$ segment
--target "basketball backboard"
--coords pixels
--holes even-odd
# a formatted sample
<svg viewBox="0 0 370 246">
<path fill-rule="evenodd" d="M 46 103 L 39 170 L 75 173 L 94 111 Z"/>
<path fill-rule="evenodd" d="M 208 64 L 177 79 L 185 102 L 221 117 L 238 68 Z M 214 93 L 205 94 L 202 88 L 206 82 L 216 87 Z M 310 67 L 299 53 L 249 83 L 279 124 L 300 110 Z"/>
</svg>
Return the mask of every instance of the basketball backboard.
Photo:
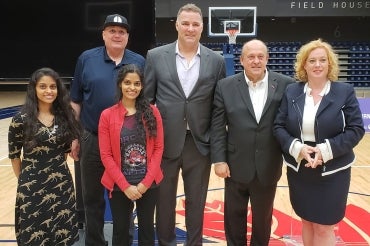
<svg viewBox="0 0 370 246">
<path fill-rule="evenodd" d="M 227 37 L 228 33 L 227 31 L 231 29 L 236 30 L 237 36 L 241 36 L 248 37 L 256 36 L 256 7 L 209 7 L 208 24 L 208 35 L 211 37 Z"/>
</svg>

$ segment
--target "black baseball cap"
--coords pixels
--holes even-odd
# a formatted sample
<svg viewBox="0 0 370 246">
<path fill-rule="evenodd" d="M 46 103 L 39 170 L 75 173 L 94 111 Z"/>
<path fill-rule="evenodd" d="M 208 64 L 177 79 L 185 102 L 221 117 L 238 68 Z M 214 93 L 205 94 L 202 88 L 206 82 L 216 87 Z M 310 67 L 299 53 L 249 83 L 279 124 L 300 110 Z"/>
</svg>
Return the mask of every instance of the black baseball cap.
<svg viewBox="0 0 370 246">
<path fill-rule="evenodd" d="M 129 33 L 130 27 L 128 23 L 127 20 L 124 16 L 117 14 L 112 14 L 107 16 L 104 23 L 103 28 L 104 29 L 108 26 L 119 26 L 124 27 Z"/>
</svg>

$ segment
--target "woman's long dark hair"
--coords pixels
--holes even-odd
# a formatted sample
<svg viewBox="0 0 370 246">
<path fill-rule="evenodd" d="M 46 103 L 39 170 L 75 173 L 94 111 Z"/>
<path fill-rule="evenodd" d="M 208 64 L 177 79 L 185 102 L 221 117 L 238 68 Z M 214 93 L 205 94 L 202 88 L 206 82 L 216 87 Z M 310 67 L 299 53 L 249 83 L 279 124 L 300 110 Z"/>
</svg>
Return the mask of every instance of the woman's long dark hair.
<svg viewBox="0 0 370 246">
<path fill-rule="evenodd" d="M 141 135 L 141 137 L 145 137 L 145 132 L 143 132 L 144 127 L 143 126 L 143 120 L 144 120 L 146 128 L 148 132 L 150 137 L 155 137 L 157 134 L 157 126 L 155 117 L 151 108 L 148 100 L 144 97 L 143 86 L 142 88 L 135 102 L 136 111 L 135 118 L 136 116 L 136 121 L 138 125 L 138 129 Z M 120 103 L 123 97 L 121 86 L 122 83 L 128 73 L 136 73 L 139 77 L 141 81 L 142 85 L 143 85 L 143 75 L 140 69 L 137 65 L 133 64 L 129 64 L 122 67 L 118 73 L 117 80 L 117 93 L 118 103 Z"/>
<path fill-rule="evenodd" d="M 39 127 L 36 123 L 38 120 L 38 115 L 39 111 L 38 106 L 38 99 L 36 93 L 36 86 L 38 81 L 44 76 L 49 76 L 56 82 L 57 90 L 57 94 L 56 98 L 52 104 L 51 112 L 54 116 L 55 124 L 58 124 L 58 131 L 64 134 L 57 134 L 57 137 L 63 136 L 62 140 L 68 143 L 75 139 L 79 139 L 81 131 L 80 123 L 76 120 L 74 111 L 71 106 L 70 102 L 70 98 L 67 90 L 58 73 L 50 68 L 40 68 L 33 73 L 28 84 L 25 102 L 20 113 L 28 115 L 24 119 L 24 142 L 26 146 L 32 147 L 36 145 L 37 138 L 34 138 L 37 132 Z"/>
</svg>

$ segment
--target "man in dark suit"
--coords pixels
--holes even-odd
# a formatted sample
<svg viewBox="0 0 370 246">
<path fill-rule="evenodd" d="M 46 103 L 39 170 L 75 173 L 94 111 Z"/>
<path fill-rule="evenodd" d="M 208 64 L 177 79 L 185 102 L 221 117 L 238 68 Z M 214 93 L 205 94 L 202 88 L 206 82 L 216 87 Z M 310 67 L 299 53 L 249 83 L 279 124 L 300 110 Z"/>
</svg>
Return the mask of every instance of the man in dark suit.
<svg viewBox="0 0 370 246">
<path fill-rule="evenodd" d="M 286 87 L 290 83 L 294 82 L 293 78 L 267 70 L 266 65 L 268 61 L 268 48 L 262 41 L 254 39 L 243 45 L 240 61 L 245 71 L 221 80 L 217 84 L 214 99 L 214 109 L 212 118 L 211 137 L 211 159 L 214 165 L 216 175 L 225 179 L 225 200 L 224 213 L 225 229 L 227 244 L 231 246 L 248 245 L 246 240 L 248 203 L 250 200 L 252 211 L 252 226 L 251 245 L 267 246 L 270 238 L 273 206 L 277 183 L 281 175 L 282 159 L 282 153 L 279 145 L 273 134 L 273 122 Z"/>
<path fill-rule="evenodd" d="M 184 183 L 186 217 L 185 221 L 187 233 L 186 245 L 202 245 L 203 216 L 208 186 L 211 165 L 209 143 L 213 96 L 216 82 L 226 76 L 225 63 L 223 57 L 199 43 L 203 27 L 201 10 L 193 4 L 185 4 L 178 12 L 176 23 L 176 29 L 178 33 L 177 41 L 148 51 L 144 73 L 144 92 L 151 102 L 156 104 L 160 111 L 163 119 L 165 140 L 165 147 L 161 166 L 164 173 L 164 179 L 160 184 L 158 201 L 156 209 L 156 224 L 158 240 L 160 245 L 176 245 L 175 224 L 176 212 L 175 214 L 177 187 L 180 169 Z"/>
</svg>

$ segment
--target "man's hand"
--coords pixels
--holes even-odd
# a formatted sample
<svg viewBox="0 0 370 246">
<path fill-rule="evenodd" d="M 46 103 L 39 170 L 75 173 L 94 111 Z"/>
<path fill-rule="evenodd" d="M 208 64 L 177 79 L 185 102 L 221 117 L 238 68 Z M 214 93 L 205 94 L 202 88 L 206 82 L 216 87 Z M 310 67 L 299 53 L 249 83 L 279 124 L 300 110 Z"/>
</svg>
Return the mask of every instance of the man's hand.
<svg viewBox="0 0 370 246">
<path fill-rule="evenodd" d="M 218 163 L 213 163 L 214 165 L 215 174 L 219 177 L 224 178 L 231 177 L 229 168 L 227 163 L 225 162 L 216 162 Z"/>
<path fill-rule="evenodd" d="M 79 156 L 80 146 L 79 141 L 76 139 L 72 141 L 71 148 L 71 153 L 70 151 L 69 155 L 73 160 L 77 161 L 79 160 Z"/>
</svg>

